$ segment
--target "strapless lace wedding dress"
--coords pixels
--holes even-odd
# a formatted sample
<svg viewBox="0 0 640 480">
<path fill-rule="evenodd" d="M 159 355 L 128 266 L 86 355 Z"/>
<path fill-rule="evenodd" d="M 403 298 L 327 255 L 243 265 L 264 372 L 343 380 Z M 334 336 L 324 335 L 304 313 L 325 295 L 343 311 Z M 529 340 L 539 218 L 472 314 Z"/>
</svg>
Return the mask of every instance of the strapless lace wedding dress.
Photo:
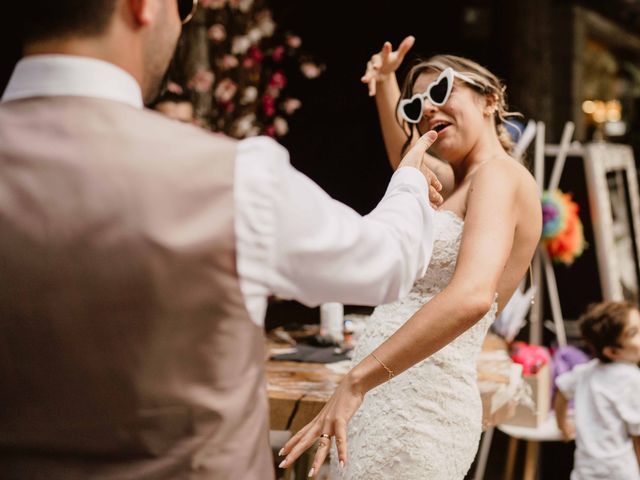
<svg viewBox="0 0 640 480">
<path fill-rule="evenodd" d="M 400 375 L 374 389 L 367 394 L 361 407 L 348 424 L 348 459 L 343 471 L 339 468 L 334 444 L 331 462 L 332 480 L 463 480 L 475 456 L 481 435 L 482 407 L 476 380 L 476 361 L 489 326 L 494 320 L 498 304 L 494 302 L 489 312 L 475 325 L 444 348 Z M 364 328 L 354 353 L 354 364 L 364 358 L 392 334 L 420 308 L 438 293 L 449 283 L 455 268 L 464 222 L 451 211 L 438 211 L 434 217 L 435 239 L 431 262 L 425 276 L 416 283 L 408 296 L 396 302 L 377 307 Z"/>
</svg>

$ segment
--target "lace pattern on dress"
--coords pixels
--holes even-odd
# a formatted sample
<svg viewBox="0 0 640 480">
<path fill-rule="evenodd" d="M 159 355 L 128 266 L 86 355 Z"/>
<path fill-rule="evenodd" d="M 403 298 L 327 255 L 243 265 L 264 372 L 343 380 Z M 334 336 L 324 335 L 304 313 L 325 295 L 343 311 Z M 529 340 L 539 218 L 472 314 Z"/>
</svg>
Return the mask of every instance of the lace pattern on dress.
<svg viewBox="0 0 640 480">
<path fill-rule="evenodd" d="M 348 458 L 344 471 L 340 471 L 334 447 L 332 454 L 332 478 L 354 480 L 358 479 L 449 480 L 463 479 L 475 456 L 481 432 L 482 408 L 476 381 L 476 360 L 486 333 L 496 314 L 497 306 L 494 302 L 489 312 L 477 323 L 444 348 L 405 372 L 368 393 L 363 404 L 348 426 Z M 376 308 L 359 339 L 352 362 L 357 363 L 378 347 L 418 310 L 449 283 L 454 273 L 464 222 L 451 211 L 439 211 L 435 217 L 435 240 L 431 262 L 424 277 L 417 282 L 406 298 Z"/>
</svg>

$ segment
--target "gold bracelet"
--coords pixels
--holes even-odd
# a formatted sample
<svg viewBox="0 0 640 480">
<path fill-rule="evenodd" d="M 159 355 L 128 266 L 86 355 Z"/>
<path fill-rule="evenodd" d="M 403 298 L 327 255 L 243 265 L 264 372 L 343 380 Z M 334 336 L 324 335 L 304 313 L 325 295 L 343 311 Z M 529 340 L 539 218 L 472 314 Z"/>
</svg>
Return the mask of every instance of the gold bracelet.
<svg viewBox="0 0 640 480">
<path fill-rule="evenodd" d="M 388 372 L 389 376 L 389 378 L 387 379 L 391 380 L 395 375 L 392 370 L 387 367 L 373 352 L 370 355 L 376 360 L 377 360 L 384 369 Z"/>
</svg>

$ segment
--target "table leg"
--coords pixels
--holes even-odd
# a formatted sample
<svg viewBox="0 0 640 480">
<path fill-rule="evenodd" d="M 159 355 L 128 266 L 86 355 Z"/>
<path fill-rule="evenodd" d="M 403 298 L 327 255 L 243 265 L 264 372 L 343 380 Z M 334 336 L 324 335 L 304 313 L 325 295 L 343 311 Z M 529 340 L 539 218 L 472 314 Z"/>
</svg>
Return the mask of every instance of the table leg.
<svg viewBox="0 0 640 480">
<path fill-rule="evenodd" d="M 539 442 L 535 441 L 528 441 L 527 444 L 526 456 L 525 463 L 523 480 L 534 480 L 536 479 L 539 444 Z"/>
<path fill-rule="evenodd" d="M 509 442 L 507 458 L 505 470 L 504 480 L 512 480 L 513 478 L 514 471 L 518 446 L 518 439 L 510 436 Z"/>
<path fill-rule="evenodd" d="M 474 476 L 474 480 L 483 480 L 486 468 L 487 461 L 491 446 L 494 431 L 494 427 L 489 427 L 484 433 L 482 437 L 477 463 Z"/>
</svg>

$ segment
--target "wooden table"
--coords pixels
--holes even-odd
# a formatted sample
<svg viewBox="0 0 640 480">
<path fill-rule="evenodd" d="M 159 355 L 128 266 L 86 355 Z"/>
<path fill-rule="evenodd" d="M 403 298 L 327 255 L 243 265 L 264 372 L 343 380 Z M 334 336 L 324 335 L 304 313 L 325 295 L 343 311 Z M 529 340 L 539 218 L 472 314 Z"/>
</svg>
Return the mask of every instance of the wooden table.
<svg viewBox="0 0 640 480">
<path fill-rule="evenodd" d="M 333 372 L 323 364 L 285 361 L 267 361 L 268 392 L 270 409 L 270 425 L 272 430 L 288 430 L 295 433 L 315 417 L 320 411 L 326 402 L 331 396 L 343 375 Z"/>
<path fill-rule="evenodd" d="M 295 433 L 307 424 L 318 414 L 332 394 L 343 375 L 335 373 L 324 364 L 286 361 L 278 361 L 268 360 L 267 365 L 268 392 L 270 411 L 270 429 L 275 430 L 283 430 Z M 290 479 L 295 470 L 295 478 L 306 478 L 315 452 L 313 448 L 306 452 L 289 468 L 284 472 L 284 479 Z"/>
<path fill-rule="evenodd" d="M 326 364 L 268 360 L 266 366 L 270 412 L 270 425 L 272 430 L 287 430 L 294 434 L 312 420 L 320 411 L 331 396 L 343 376 L 327 368 Z M 479 358 L 478 369 L 478 378 L 483 404 L 483 424 L 485 428 L 490 427 L 512 415 L 516 405 L 506 405 L 497 412 L 489 413 L 492 398 L 498 385 L 508 381 L 507 377 L 495 374 L 495 369 L 491 367 L 492 361 L 484 362 Z M 313 457 L 313 451 L 308 451 L 307 455 L 300 458 L 293 466 L 296 470 L 296 478 L 305 478 Z M 500 341 L 495 346 L 496 338 L 490 334 L 485 340 L 483 348 L 490 351 L 505 348 Z M 481 467 L 480 479 L 483 475 L 490 444 L 490 437 L 486 448 L 481 448 L 480 459 Z M 289 468 L 284 479 L 290 478 L 291 472 Z M 483 436 L 483 443 L 487 439 Z"/>
<path fill-rule="evenodd" d="M 270 409 L 270 424 L 272 430 L 288 430 L 294 433 L 311 421 L 320 411 L 326 402 L 331 396 L 343 376 L 327 368 L 326 364 L 268 360 L 267 367 L 268 393 Z M 484 411 L 484 417 L 483 422 L 485 427 L 504 421 L 504 416 L 502 412 L 490 414 L 488 410 L 496 387 L 502 382 L 508 382 L 508 377 L 491 375 L 492 368 L 487 372 L 481 365 L 487 365 L 480 360 L 478 374 L 479 385 L 489 386 L 489 388 L 481 388 Z M 502 343 L 496 346 L 495 342 L 502 342 L 490 333 L 485 340 L 483 349 L 490 350 L 506 348 Z M 268 347 L 277 346 L 272 343 Z"/>
</svg>

